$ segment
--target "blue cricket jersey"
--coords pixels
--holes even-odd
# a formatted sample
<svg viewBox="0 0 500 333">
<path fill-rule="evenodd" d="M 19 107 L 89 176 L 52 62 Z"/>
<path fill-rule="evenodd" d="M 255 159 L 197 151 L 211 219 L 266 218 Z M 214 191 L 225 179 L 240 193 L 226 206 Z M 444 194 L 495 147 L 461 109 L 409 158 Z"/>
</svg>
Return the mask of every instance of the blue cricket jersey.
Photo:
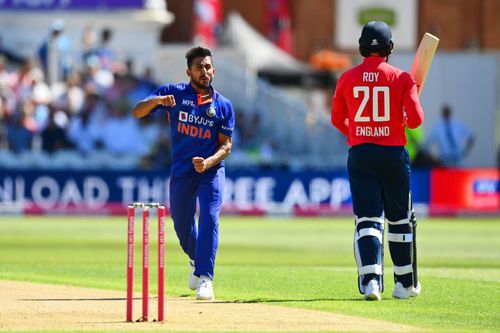
<svg viewBox="0 0 500 333">
<path fill-rule="evenodd" d="M 234 112 L 231 102 L 212 88 L 212 101 L 200 104 L 201 98 L 195 89 L 188 83 L 176 84 L 178 85 L 165 84 L 152 93 L 146 100 L 158 96 L 173 95 L 177 105 L 173 107 L 156 106 L 152 112 L 159 110 L 164 110 L 168 112 L 172 139 L 172 175 L 177 176 L 197 173 L 192 164 L 192 157 L 200 157 L 207 158 L 215 153 L 218 147 L 218 133 L 231 137 L 235 125 Z M 224 160 L 220 165 L 224 166 Z"/>
</svg>

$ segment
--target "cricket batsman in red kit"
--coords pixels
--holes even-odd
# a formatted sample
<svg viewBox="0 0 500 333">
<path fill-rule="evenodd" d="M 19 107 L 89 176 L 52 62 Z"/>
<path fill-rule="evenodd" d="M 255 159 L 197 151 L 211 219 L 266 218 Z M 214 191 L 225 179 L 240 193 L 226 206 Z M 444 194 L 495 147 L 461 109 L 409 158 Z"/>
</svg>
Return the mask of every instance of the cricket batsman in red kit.
<svg viewBox="0 0 500 333">
<path fill-rule="evenodd" d="M 384 221 L 388 221 L 388 238 L 390 254 L 394 265 L 394 275 L 395 287 L 393 293 L 394 298 L 406 298 L 418 296 L 421 289 L 417 276 L 416 255 L 416 219 L 412 206 L 410 187 L 410 166 L 409 157 L 406 147 L 405 127 L 416 128 L 422 124 L 424 116 L 418 97 L 416 83 L 408 73 L 387 63 L 389 56 L 393 49 L 392 33 L 388 25 L 380 21 L 371 21 L 364 26 L 359 41 L 359 49 L 364 61 L 359 65 L 347 71 L 339 78 L 333 99 L 331 118 L 332 124 L 346 137 L 349 147 L 348 170 L 355 220 L 354 250 L 358 270 L 358 288 L 366 300 L 380 300 L 384 287 L 383 273 Z"/>
</svg>

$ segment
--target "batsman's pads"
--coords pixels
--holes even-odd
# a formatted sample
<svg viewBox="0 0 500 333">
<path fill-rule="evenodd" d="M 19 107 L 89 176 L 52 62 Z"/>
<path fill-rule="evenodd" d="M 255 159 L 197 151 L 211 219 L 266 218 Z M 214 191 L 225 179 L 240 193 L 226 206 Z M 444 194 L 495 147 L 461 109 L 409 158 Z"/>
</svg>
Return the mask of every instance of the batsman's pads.
<svg viewBox="0 0 500 333">
<path fill-rule="evenodd" d="M 397 221 L 388 221 L 388 233 L 387 238 L 389 243 L 389 249 L 394 266 L 394 278 L 395 282 L 401 282 L 405 288 L 412 285 L 416 287 L 418 282 L 417 273 L 416 250 L 416 227 L 417 221 L 413 211 L 408 211 L 408 218 Z"/>
<path fill-rule="evenodd" d="M 356 223 L 354 239 L 354 250 L 356 261 L 358 268 L 358 286 L 360 293 L 364 294 L 365 285 L 372 279 L 377 278 L 381 291 L 383 291 L 383 248 L 384 226 L 384 217 L 356 217 L 355 222 Z"/>
</svg>

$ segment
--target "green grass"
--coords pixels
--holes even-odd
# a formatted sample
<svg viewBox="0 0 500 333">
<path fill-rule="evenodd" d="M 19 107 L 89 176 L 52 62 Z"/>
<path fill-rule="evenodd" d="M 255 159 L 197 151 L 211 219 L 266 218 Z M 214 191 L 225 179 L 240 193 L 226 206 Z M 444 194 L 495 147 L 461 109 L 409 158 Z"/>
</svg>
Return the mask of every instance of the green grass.
<svg viewBox="0 0 500 333">
<path fill-rule="evenodd" d="M 431 332 L 500 332 L 500 221 L 492 219 L 427 219 L 419 221 L 419 274 L 423 289 L 421 297 L 409 300 L 394 300 L 390 296 L 393 287 L 391 258 L 386 248 L 386 291 L 382 302 L 363 302 L 357 290 L 355 265 L 352 252 L 353 224 L 351 219 L 289 219 L 285 218 L 267 219 L 222 217 L 220 234 L 220 245 L 216 268 L 216 295 L 219 300 L 266 303 L 327 311 L 408 324 L 427 329 Z M 61 217 L 1 217 L 0 222 L 0 279 L 18 280 L 118 290 L 125 290 L 126 232 L 126 218 Z M 171 223 L 168 223 L 166 256 L 167 268 L 167 295 L 192 295 L 187 288 L 187 258 L 182 252 L 175 237 Z M 140 250 L 136 247 L 136 263 L 139 268 Z M 155 292 L 156 284 L 152 273 L 151 289 Z M 136 228 L 136 239 L 140 238 L 140 227 Z M 135 269 L 136 276 L 140 281 L 140 269 Z M 157 259 L 152 251 L 152 264 Z M 153 264 L 150 271 L 156 271 Z M 153 236 L 152 247 L 156 240 Z"/>
</svg>

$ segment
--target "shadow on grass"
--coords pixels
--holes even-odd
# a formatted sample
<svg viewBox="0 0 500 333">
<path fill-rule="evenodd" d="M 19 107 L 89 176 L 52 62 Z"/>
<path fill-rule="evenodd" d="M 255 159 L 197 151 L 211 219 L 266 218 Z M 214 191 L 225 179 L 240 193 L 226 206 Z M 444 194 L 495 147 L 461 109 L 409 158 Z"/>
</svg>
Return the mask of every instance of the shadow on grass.
<svg viewBox="0 0 500 333">
<path fill-rule="evenodd" d="M 311 299 L 258 299 L 246 300 L 218 301 L 214 301 L 210 303 L 221 304 L 227 303 L 238 304 L 264 303 L 293 303 L 298 302 L 296 303 L 318 302 L 329 301 L 333 302 L 354 301 L 365 301 L 361 298 L 315 298 Z"/>
<path fill-rule="evenodd" d="M 64 301 L 124 301 L 127 299 L 123 297 L 124 298 L 40 298 L 22 299 L 18 299 L 19 301 L 40 302 Z M 136 300 L 140 300 L 143 298 L 141 297 L 135 297 L 132 299 Z M 155 299 L 158 297 L 154 296 L 156 297 L 149 297 L 149 299 Z"/>
</svg>

